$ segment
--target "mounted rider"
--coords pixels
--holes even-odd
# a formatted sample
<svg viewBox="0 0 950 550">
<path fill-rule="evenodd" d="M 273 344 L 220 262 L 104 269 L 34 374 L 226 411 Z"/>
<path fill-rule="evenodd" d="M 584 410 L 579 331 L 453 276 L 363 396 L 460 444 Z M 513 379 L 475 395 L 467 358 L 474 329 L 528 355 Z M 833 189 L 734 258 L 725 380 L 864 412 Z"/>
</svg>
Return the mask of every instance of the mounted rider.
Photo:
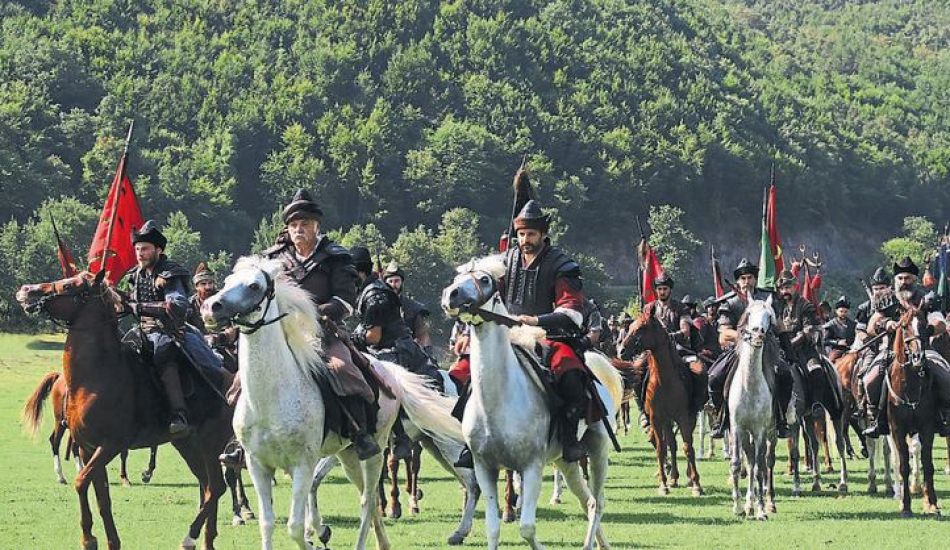
<svg viewBox="0 0 950 550">
<path fill-rule="evenodd" d="M 718 358 L 722 351 L 719 341 L 718 328 L 718 308 L 715 297 L 709 296 L 703 303 L 703 313 L 693 320 L 693 324 L 699 332 L 699 336 L 702 342 L 698 351 L 705 361 L 711 362 Z"/>
<path fill-rule="evenodd" d="M 817 344 L 821 326 L 815 306 L 797 291 L 798 279 L 787 269 L 780 274 L 776 284 L 780 300 L 775 308 L 776 318 L 775 330 L 793 381 L 791 389 L 797 416 L 802 419 L 806 413 L 808 380 L 812 373 L 817 373 L 825 377 L 833 389 L 837 383 L 836 374 L 827 372 L 826 365 L 821 359 Z M 787 384 L 783 389 L 780 375 L 777 379 L 780 393 L 788 388 Z M 780 413 L 784 415 L 786 399 L 781 398 L 782 405 Z"/>
<path fill-rule="evenodd" d="M 843 295 L 835 303 L 835 317 L 823 325 L 823 338 L 828 354 L 829 360 L 833 363 L 850 350 L 855 341 L 857 323 L 849 316 L 851 304 L 847 297 Z"/>
<path fill-rule="evenodd" d="M 719 342 L 723 352 L 710 368 L 708 381 L 710 404 L 714 412 L 715 423 L 712 436 L 716 438 L 723 438 L 728 428 L 724 403 L 726 383 L 730 373 L 738 363 L 738 356 L 735 349 L 740 335 L 740 322 L 750 300 L 767 300 L 774 292 L 755 287 L 759 268 L 746 258 L 741 258 L 733 272 L 736 288 L 732 295 L 723 301 L 718 308 L 718 320 Z M 787 364 L 779 362 L 776 380 L 779 391 L 773 392 L 773 405 L 776 411 L 776 428 L 778 437 L 784 438 L 789 436 L 789 430 L 785 418 L 785 408 L 778 396 L 790 396 L 792 380 Z M 770 334 L 769 338 L 774 338 L 775 334 Z"/>
<path fill-rule="evenodd" d="M 179 367 L 191 361 L 193 368 L 220 369 L 220 363 L 198 331 L 185 323 L 189 313 L 188 286 L 188 270 L 169 260 L 164 251 L 168 242 L 153 220 L 147 220 L 141 228 L 132 232 L 132 240 L 138 265 L 125 274 L 131 289 L 127 309 L 140 320 L 138 326 L 132 330 L 142 337 L 140 349 L 145 357 L 149 356 L 165 391 L 171 414 L 168 430 L 171 435 L 179 435 L 188 430 L 187 409 L 181 383 Z"/>
<path fill-rule="evenodd" d="M 927 328 L 921 331 L 921 337 L 929 338 L 938 336 L 946 332 L 946 320 L 937 305 L 937 301 L 933 293 L 927 294 L 917 286 L 919 268 L 909 257 L 905 257 L 898 263 L 894 264 L 894 282 L 893 293 L 886 293 L 871 303 L 873 311 L 867 325 L 867 334 L 870 338 L 883 333 L 892 335 L 897 328 L 901 317 L 908 307 L 922 309 L 927 317 Z M 864 431 L 864 436 L 875 437 L 888 434 L 887 411 L 888 392 L 883 391 L 885 374 L 891 360 L 891 346 L 886 342 L 881 344 L 880 350 L 873 360 L 869 369 L 863 376 L 862 381 L 865 389 L 867 413 L 870 421 L 868 428 Z M 931 363 L 931 367 L 928 371 L 933 381 L 933 389 L 937 411 L 937 430 L 940 436 L 950 437 L 950 372 L 943 365 Z"/>
<path fill-rule="evenodd" d="M 653 311 L 654 317 L 665 330 L 675 344 L 677 351 L 683 350 L 694 353 L 690 348 L 693 328 L 689 307 L 683 303 L 672 298 L 672 290 L 675 284 L 673 277 L 663 272 L 653 282 L 656 298 Z M 636 402 L 640 410 L 639 419 L 642 428 L 646 430 L 651 425 L 645 411 L 644 402 L 644 391 L 648 387 L 649 371 L 645 368 L 641 384 L 635 384 L 633 388 Z M 633 360 L 633 354 L 636 350 L 624 349 L 621 354 L 621 358 L 625 360 Z"/>
<path fill-rule="evenodd" d="M 557 423 L 564 461 L 575 462 L 586 455 L 586 449 L 577 438 L 578 423 L 585 417 L 589 403 L 588 394 L 590 376 L 580 357 L 579 351 L 574 348 L 584 337 L 583 315 L 585 304 L 580 266 L 563 252 L 551 244 L 547 235 L 551 223 L 536 200 L 528 200 L 513 222 L 518 244 L 508 250 L 506 272 L 501 282 L 499 291 L 507 310 L 523 324 L 544 328 L 547 334 L 544 344 L 548 349 L 545 355 L 545 363 L 555 376 L 555 391 L 563 403 Z M 471 452 L 466 448 L 455 465 L 461 467 L 471 467 Z"/>
<path fill-rule="evenodd" d="M 429 319 L 431 314 L 430 310 L 422 303 L 411 297 L 403 288 L 407 278 L 397 262 L 391 261 L 382 274 L 382 279 L 398 296 L 401 307 L 401 316 L 411 332 L 412 337 L 431 358 L 433 352 L 431 340 Z"/>
<path fill-rule="evenodd" d="M 226 350 L 233 354 L 233 348 L 237 340 L 238 334 L 237 328 L 232 326 L 213 332 L 206 328 L 200 313 L 202 304 L 209 298 L 217 293 L 215 275 L 205 262 L 200 262 L 196 268 L 192 280 L 196 292 L 189 299 L 190 310 L 186 321 L 204 334 L 210 346 L 219 353 Z"/>
</svg>

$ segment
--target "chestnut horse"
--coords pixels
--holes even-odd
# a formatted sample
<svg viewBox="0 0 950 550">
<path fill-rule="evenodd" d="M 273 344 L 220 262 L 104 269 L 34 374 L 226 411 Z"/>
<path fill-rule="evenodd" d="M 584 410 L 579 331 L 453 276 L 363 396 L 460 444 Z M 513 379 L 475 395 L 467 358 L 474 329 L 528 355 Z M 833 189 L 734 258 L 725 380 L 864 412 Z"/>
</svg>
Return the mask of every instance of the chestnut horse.
<svg viewBox="0 0 950 550">
<path fill-rule="evenodd" d="M 700 361 L 688 366 L 679 356 L 669 335 L 654 315 L 656 301 L 647 305 L 624 339 L 622 347 L 635 352 L 648 351 L 646 365 L 650 375 L 644 396 L 644 407 L 650 420 L 650 439 L 655 448 L 658 464 L 659 494 L 669 494 L 669 487 L 677 487 L 679 475 L 676 453 L 676 441 L 673 428 L 675 423 L 679 428 L 687 461 L 687 476 L 694 496 L 703 495 L 692 440 L 695 426 L 702 399 L 694 399 L 695 392 L 701 391 L 705 395 L 705 385 L 700 378 L 706 378 Z M 668 486 L 666 470 L 667 450 L 670 454 L 670 482 Z M 615 368 L 623 369 L 623 361 L 614 358 Z M 702 375 L 697 378 L 689 373 Z"/>
<path fill-rule="evenodd" d="M 83 550 L 92 550 L 99 546 L 92 532 L 93 519 L 88 496 L 89 485 L 93 485 L 110 550 L 119 550 L 120 540 L 113 517 L 106 465 L 124 450 L 149 447 L 168 442 L 168 407 L 163 393 L 153 379 L 152 369 L 141 361 L 137 353 L 124 347 L 119 336 L 117 309 L 121 307 L 121 298 L 103 282 L 104 271 L 95 276 L 85 273 L 55 282 L 21 287 L 16 298 L 27 313 L 43 312 L 68 327 L 63 357 L 63 373 L 69 395 L 65 413 L 68 429 L 78 445 L 84 465 L 74 482 L 79 497 Z M 188 401 L 192 429 L 172 442 L 199 481 L 201 494 L 198 512 L 182 542 L 182 548 L 193 549 L 203 526 L 205 531 L 204 548 L 211 549 L 217 533 L 217 505 L 225 484 L 217 457 L 231 436 L 231 411 L 204 383 L 185 377 L 195 389 Z M 24 409 L 25 422 L 35 431 L 40 425 L 40 410 Z M 231 375 L 221 368 L 219 388 L 230 384 Z"/>
<path fill-rule="evenodd" d="M 909 485 L 911 467 L 908 437 L 918 434 L 921 447 L 920 454 L 924 478 L 923 496 L 925 513 L 940 515 L 934 484 L 933 445 L 935 430 L 935 401 L 932 389 L 933 379 L 928 370 L 935 368 L 946 368 L 946 362 L 937 352 L 927 350 L 927 337 L 922 335 L 926 321 L 919 310 L 909 306 L 902 316 L 894 335 L 893 348 L 893 360 L 886 370 L 883 391 L 888 392 L 887 411 L 891 436 L 899 459 L 899 471 L 902 488 L 901 495 L 901 517 L 911 517 L 911 493 Z"/>
</svg>

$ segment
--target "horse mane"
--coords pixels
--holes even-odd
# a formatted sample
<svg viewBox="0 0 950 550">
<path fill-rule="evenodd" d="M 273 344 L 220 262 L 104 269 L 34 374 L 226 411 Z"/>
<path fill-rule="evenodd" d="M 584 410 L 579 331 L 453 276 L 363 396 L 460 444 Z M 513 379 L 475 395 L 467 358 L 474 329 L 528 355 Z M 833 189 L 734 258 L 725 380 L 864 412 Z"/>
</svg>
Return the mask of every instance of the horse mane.
<svg viewBox="0 0 950 550">
<path fill-rule="evenodd" d="M 456 271 L 460 274 L 478 270 L 487 272 L 493 276 L 496 280 L 500 279 L 504 274 L 506 270 L 505 258 L 505 254 L 494 254 L 478 259 L 473 259 L 467 263 L 457 267 Z"/>
<path fill-rule="evenodd" d="M 309 293 L 283 272 L 283 263 L 279 260 L 266 258 L 262 256 L 245 256 L 237 261 L 233 270 L 234 274 L 250 269 L 259 269 L 268 274 L 274 281 L 275 299 L 280 312 L 287 315 L 280 321 L 288 346 L 300 366 L 312 371 L 326 364 L 319 353 L 323 348 L 323 331 L 318 320 L 319 316 L 317 308 L 313 302 Z"/>
</svg>

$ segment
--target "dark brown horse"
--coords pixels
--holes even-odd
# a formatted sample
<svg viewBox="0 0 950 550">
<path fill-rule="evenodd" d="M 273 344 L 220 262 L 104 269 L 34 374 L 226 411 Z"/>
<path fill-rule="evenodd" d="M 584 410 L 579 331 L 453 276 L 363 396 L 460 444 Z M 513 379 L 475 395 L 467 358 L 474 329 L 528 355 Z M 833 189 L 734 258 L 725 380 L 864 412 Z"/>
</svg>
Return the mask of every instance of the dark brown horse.
<svg viewBox="0 0 950 550">
<path fill-rule="evenodd" d="M 93 486 L 110 550 L 119 550 L 120 542 L 112 512 L 106 465 L 123 450 L 149 447 L 169 442 L 167 402 L 153 377 L 152 369 L 142 362 L 137 353 L 124 348 L 119 337 L 117 310 L 121 308 L 121 298 L 103 282 L 104 271 L 95 276 L 86 273 L 51 283 L 23 286 L 17 294 L 18 303 L 29 313 L 43 312 L 68 327 L 63 358 L 63 373 L 69 394 L 65 414 L 70 433 L 79 446 L 84 465 L 74 482 L 79 497 L 82 535 L 81 541 L 83 550 L 97 549 L 98 543 L 92 532 L 93 519 L 88 496 L 89 485 Z M 217 532 L 217 505 L 225 484 L 217 457 L 231 436 L 231 409 L 214 396 L 210 388 L 192 378 L 193 394 L 188 402 L 193 428 L 172 442 L 199 481 L 201 493 L 198 512 L 182 542 L 183 548 L 194 548 L 203 526 L 205 532 L 204 549 L 212 549 Z M 40 409 L 34 408 L 23 411 L 26 423 L 36 431 L 40 423 Z M 231 376 L 222 370 L 219 385 L 229 384 Z"/>
<path fill-rule="evenodd" d="M 674 424 L 679 428 L 687 461 L 687 476 L 695 497 L 703 494 L 692 442 L 697 415 L 701 407 L 702 398 L 695 398 L 699 391 L 705 394 L 705 384 L 696 378 L 705 378 L 702 362 L 686 365 L 677 353 L 670 337 L 654 315 L 656 301 L 647 305 L 624 339 L 623 348 L 637 352 L 648 351 L 646 365 L 650 375 L 644 396 L 644 407 L 650 420 L 650 439 L 656 450 L 660 494 L 669 494 L 669 486 L 677 487 L 679 475 L 676 456 L 676 441 L 674 431 Z M 668 450 L 670 454 L 670 483 L 667 485 L 666 463 Z M 614 359 L 615 367 L 623 369 L 623 364 Z"/>
<path fill-rule="evenodd" d="M 60 451 L 62 440 L 67 431 L 65 412 L 67 389 L 64 377 L 59 372 L 53 371 L 45 375 L 25 405 L 25 410 L 32 410 L 38 408 L 41 414 L 44 400 L 49 396 L 53 406 L 53 430 L 49 438 L 52 453 L 54 461 L 54 472 L 59 483 L 66 484 L 66 480 L 63 474 L 60 456 Z M 143 483 L 149 483 L 154 473 L 156 462 L 157 447 L 152 446 L 148 468 L 142 472 L 141 477 Z M 120 455 L 120 479 L 123 485 L 130 486 L 131 482 L 128 476 L 127 469 L 128 450 L 124 450 Z M 74 455 L 80 468 L 78 448 L 70 436 L 67 443 L 65 459 L 69 460 Z"/>
<path fill-rule="evenodd" d="M 902 315 L 894 335 L 893 350 L 893 360 L 886 370 L 883 391 L 888 392 L 887 411 L 890 430 L 898 454 L 902 491 L 901 513 L 903 517 L 911 517 L 910 462 L 908 436 L 918 434 L 921 447 L 920 456 L 924 477 L 923 497 L 925 513 L 940 515 L 934 483 L 933 446 L 935 430 L 935 402 L 932 389 L 933 381 L 929 368 L 940 368 L 931 362 L 937 358 L 927 356 L 928 341 L 922 330 L 926 325 L 926 319 L 919 310 L 908 306 L 906 312 Z"/>
</svg>

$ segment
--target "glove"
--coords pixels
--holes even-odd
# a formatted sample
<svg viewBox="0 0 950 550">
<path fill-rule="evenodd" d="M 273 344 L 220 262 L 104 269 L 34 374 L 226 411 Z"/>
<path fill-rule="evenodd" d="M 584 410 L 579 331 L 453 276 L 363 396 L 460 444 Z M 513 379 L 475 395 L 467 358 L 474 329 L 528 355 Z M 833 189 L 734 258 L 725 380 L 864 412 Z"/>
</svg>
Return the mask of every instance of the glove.
<svg viewBox="0 0 950 550">
<path fill-rule="evenodd" d="M 367 351 L 366 332 L 366 328 L 360 323 L 354 330 L 351 337 L 352 342 L 356 348 L 362 351 Z"/>
</svg>

